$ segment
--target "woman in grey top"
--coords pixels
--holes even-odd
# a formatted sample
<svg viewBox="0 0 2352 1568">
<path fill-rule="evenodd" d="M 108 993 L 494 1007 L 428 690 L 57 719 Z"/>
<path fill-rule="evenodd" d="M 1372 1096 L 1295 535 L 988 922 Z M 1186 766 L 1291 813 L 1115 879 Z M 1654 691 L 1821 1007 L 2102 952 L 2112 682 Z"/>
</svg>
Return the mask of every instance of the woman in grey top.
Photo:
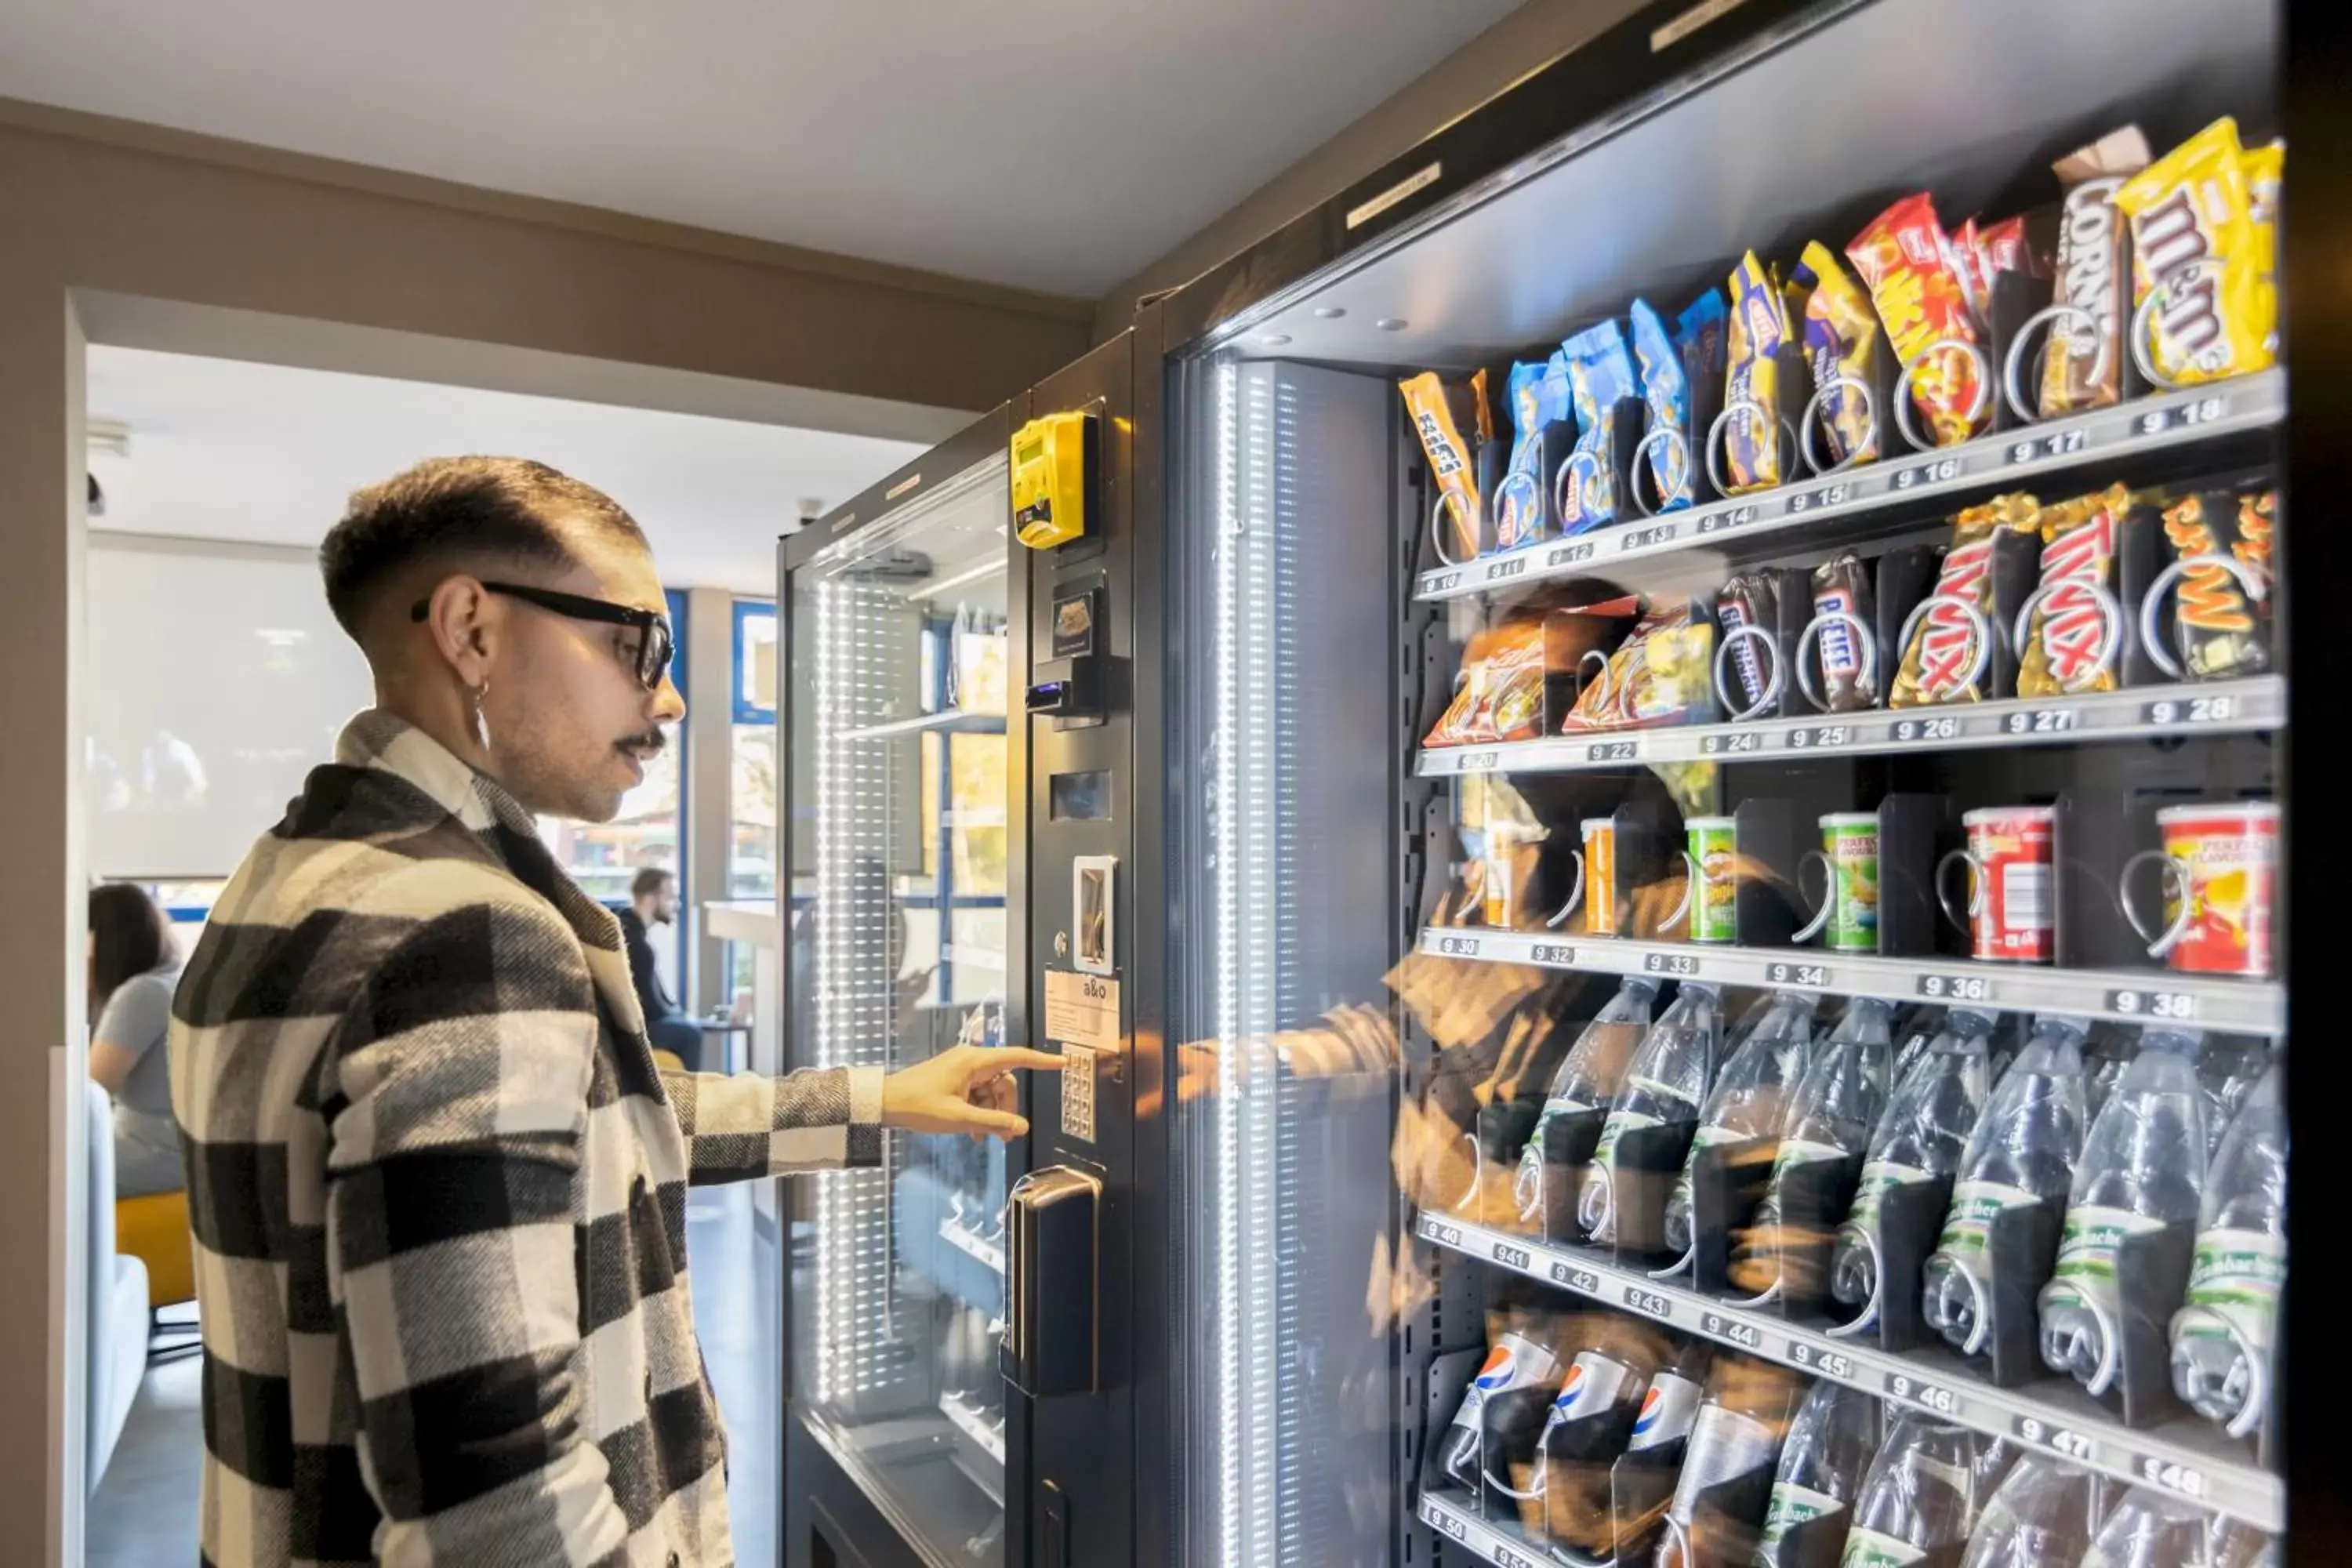
<svg viewBox="0 0 2352 1568">
<path fill-rule="evenodd" d="M 92 889 L 88 898 L 89 1007 L 97 1018 L 89 1056 L 89 1074 L 114 1099 L 113 1123 L 118 1198 L 184 1188 L 184 1164 L 170 1099 L 165 1042 L 181 961 L 168 918 L 142 888 L 128 884 L 107 884 Z"/>
</svg>

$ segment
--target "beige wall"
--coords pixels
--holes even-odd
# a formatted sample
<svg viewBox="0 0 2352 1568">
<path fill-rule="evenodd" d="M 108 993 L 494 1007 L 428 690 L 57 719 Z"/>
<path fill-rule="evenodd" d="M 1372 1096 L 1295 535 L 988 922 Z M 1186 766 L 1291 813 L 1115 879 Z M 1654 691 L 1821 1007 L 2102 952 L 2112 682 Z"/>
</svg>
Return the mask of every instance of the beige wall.
<svg viewBox="0 0 2352 1568">
<path fill-rule="evenodd" d="M 346 342 L 385 351 L 487 343 L 514 348 L 541 379 L 611 361 L 688 391 L 779 383 L 834 426 L 903 436 L 892 409 L 985 409 L 1084 350 L 1090 311 L 1083 305 L 197 138 L 0 101 L 0 819 L 10 830 L 0 921 L 0 1414 L 9 1425 L 0 1479 L 0 1563 L 54 1563 L 79 1538 L 79 1463 L 63 1458 L 64 1254 L 72 1236 L 55 1178 L 79 1154 L 79 1118 L 61 1110 L 82 1071 L 82 862 L 76 780 L 81 744 L 74 668 L 81 616 L 81 300 L 94 338 L 179 348 L 173 328 L 196 320 L 222 351 L 270 358 L 289 318 L 339 324 Z M 415 352 L 403 363 L 412 374 L 451 360 Z M 581 395 L 626 397 L 605 374 Z"/>
<path fill-rule="evenodd" d="M 1217 219 L 1108 293 L 1097 308 L 1096 341 L 1105 341 L 1128 326 L 1139 299 L 1175 287 L 1238 253 L 1412 148 L 1423 138 L 1637 10 L 1643 0 L 1530 0 L 1232 207 Z"/>
</svg>

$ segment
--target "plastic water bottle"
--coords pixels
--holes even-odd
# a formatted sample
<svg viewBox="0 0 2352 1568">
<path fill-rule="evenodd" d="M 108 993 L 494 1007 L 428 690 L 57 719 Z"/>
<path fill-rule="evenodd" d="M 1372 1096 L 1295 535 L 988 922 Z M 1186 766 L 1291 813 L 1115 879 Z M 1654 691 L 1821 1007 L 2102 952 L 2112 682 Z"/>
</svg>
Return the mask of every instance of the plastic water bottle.
<svg viewBox="0 0 2352 1568">
<path fill-rule="evenodd" d="M 1664 1217 L 1664 1240 L 1670 1252 L 1686 1254 L 1695 1240 L 1691 1220 L 1693 1185 L 1699 1152 L 1709 1145 L 1776 1136 L 1784 1125 L 1809 1059 L 1817 995 L 1803 992 L 1775 992 L 1760 1005 L 1762 1010 L 1727 1057 L 1703 1112 L 1688 1159 L 1669 1196 Z"/>
<path fill-rule="evenodd" d="M 2207 1099 L 2207 1130 L 2213 1154 L 2252 1090 L 2272 1065 L 2266 1043 L 2246 1038 L 2218 1037 L 2208 1039 L 2196 1062 L 2199 1079 Z"/>
<path fill-rule="evenodd" d="M 1941 1005 L 1916 1004 L 1906 1009 L 1895 1020 L 1893 1026 L 1895 1047 L 1890 1082 L 1899 1084 L 1946 1027 L 1948 1014 Z"/>
<path fill-rule="evenodd" d="M 1878 1286 L 1878 1214 L 1885 1194 L 1897 1187 L 1955 1173 L 1990 1092 L 1989 1037 L 1994 1022 L 1989 1014 L 1957 1007 L 1948 1013 L 1942 1031 L 1899 1083 L 1872 1136 L 1854 1203 L 1834 1242 L 1831 1268 L 1831 1292 L 1839 1302 L 1857 1310 L 1874 1300 Z"/>
<path fill-rule="evenodd" d="M 1559 1116 L 1610 1106 L 1617 1096 L 1628 1064 L 1650 1026 L 1659 982 L 1643 977 L 1629 977 L 1581 1032 L 1554 1075 L 1535 1129 L 1522 1152 L 1515 1185 L 1521 1218 L 1531 1222 L 1538 1217 L 1542 1203 L 1542 1168 L 1546 1125 Z"/>
<path fill-rule="evenodd" d="M 2087 1032 L 2081 1019 L 2045 1015 L 2036 1019 L 2031 1039 L 1996 1087 L 1966 1151 L 1937 1249 L 1926 1263 L 1924 1314 L 1930 1326 L 1966 1354 L 1980 1352 L 1989 1326 L 1985 1307 L 1990 1287 L 1989 1232 L 1996 1216 L 2010 1208 L 2063 1204 L 2086 1131 L 2081 1048 Z"/>
<path fill-rule="evenodd" d="M 2288 1133 L 2284 1101 L 2284 1062 L 2270 1067 L 2223 1137 L 2204 1197 L 2187 1302 L 2171 1323 L 2172 1384 L 2184 1402 L 2238 1438 L 2260 1426 L 2269 1402 L 2270 1369 L 2280 1294 L 2287 1268 L 2285 1227 Z"/>
<path fill-rule="evenodd" d="M 2103 1022 L 2093 1028 L 2084 1049 L 2086 1114 L 2095 1121 L 2113 1090 L 2138 1052 L 2138 1036 L 2126 1026 Z"/>
<path fill-rule="evenodd" d="M 1734 1282 L 1758 1295 L 1766 1293 L 1780 1282 L 1783 1188 L 1793 1173 L 1818 1163 L 1844 1161 L 1864 1151 L 1870 1135 L 1885 1107 L 1890 1084 L 1892 1004 L 1874 998 L 1855 998 L 1832 1033 L 1817 1049 L 1796 1093 L 1777 1150 L 1771 1177 L 1755 1221 L 1756 1245 L 1734 1261 Z"/>
<path fill-rule="evenodd" d="M 1926 1559 L 1950 1561 L 1968 1540 L 2014 1456 L 2000 1440 L 1914 1410 L 1896 1417 L 1861 1488 L 1841 1559 L 1841 1568 L 1896 1568 Z"/>
<path fill-rule="evenodd" d="M 1700 1501 L 1709 1489 L 1762 1469 L 1773 1468 L 1801 1387 L 1797 1374 L 1780 1367 L 1727 1352 L 1716 1357 L 1665 1519 L 1666 1529 L 1655 1556 L 1656 1568 L 1686 1568 L 1737 1560 L 1752 1552 L 1753 1534 L 1742 1542 L 1702 1538 L 1715 1525 L 1754 1531 L 1760 1519 L 1729 1520 L 1710 1512 L 1707 1521 L 1700 1522 Z"/>
<path fill-rule="evenodd" d="M 1816 1384 L 1801 1405 L 1783 1446 L 1756 1557 L 1759 1568 L 1794 1568 L 1798 1561 L 1790 1533 L 1816 1520 L 1828 1520 L 1822 1530 L 1843 1534 L 1845 1520 L 1881 1436 L 1880 1400 L 1847 1385 L 1824 1381 Z"/>
<path fill-rule="evenodd" d="M 2040 1295 L 2041 1351 L 2047 1366 L 2077 1378 L 2093 1394 L 2104 1394 L 2114 1378 L 2122 1302 L 2116 1265 L 2125 1238 L 2198 1218 L 2206 1163 L 2205 1098 L 2193 1066 L 2200 1037 L 2194 1032 L 2151 1027 L 2143 1032 L 2140 1052 L 2092 1125 L 2070 1196 L 2054 1276 Z"/>
<path fill-rule="evenodd" d="M 1580 1229 L 1591 1242 L 1612 1242 L 1617 1237 L 1615 1147 L 1625 1134 L 1641 1129 L 1677 1122 L 1696 1122 L 1710 1089 L 1719 1058 L 1721 1029 L 1720 992 L 1716 986 L 1688 982 L 1682 984 L 1675 1000 L 1653 1026 L 1625 1072 L 1625 1079 L 1602 1129 L 1591 1163 L 1584 1169 L 1579 1192 L 1577 1219 Z"/>
<path fill-rule="evenodd" d="M 2208 1563 L 2208 1525 L 2205 1512 L 2196 1502 L 2143 1486 L 2130 1489 L 2106 1517 L 2082 1561 L 2084 1568 L 2171 1568 Z"/>
<path fill-rule="evenodd" d="M 2047 1456 L 2027 1455 L 2011 1468 L 1991 1498 L 1969 1541 L 1961 1568 L 2051 1568 L 2052 1564 L 2079 1564 L 2093 1538 L 2107 1484 L 2092 1473 Z"/>
</svg>

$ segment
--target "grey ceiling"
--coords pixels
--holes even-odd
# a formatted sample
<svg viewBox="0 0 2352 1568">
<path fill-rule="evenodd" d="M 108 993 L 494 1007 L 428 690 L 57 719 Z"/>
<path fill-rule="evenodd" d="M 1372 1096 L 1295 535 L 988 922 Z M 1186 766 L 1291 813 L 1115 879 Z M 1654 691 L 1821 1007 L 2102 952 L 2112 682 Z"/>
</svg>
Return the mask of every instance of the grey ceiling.
<svg viewBox="0 0 2352 1568">
<path fill-rule="evenodd" d="M 1132 274 L 1513 8 L 1515 0 L 690 0 L 673 5 L 593 0 L 408 0 L 395 6 L 277 0 L 11 0 L 0 8 L 0 94 L 1047 291 L 1092 298 Z"/>
</svg>

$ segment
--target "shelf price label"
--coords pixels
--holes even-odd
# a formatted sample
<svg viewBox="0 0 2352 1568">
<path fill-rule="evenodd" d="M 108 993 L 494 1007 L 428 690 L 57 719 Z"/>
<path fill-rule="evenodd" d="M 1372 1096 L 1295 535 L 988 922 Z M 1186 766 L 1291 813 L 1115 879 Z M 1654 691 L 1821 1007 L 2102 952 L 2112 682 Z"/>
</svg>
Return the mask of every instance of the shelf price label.
<svg viewBox="0 0 2352 1568">
<path fill-rule="evenodd" d="M 1496 1241 L 1491 1245 L 1491 1258 L 1494 1262 L 1523 1273 L 1530 1271 L 1532 1265 L 1531 1254 L 1525 1248 L 1501 1241 Z"/>
<path fill-rule="evenodd" d="M 2046 1449 L 2073 1461 L 2088 1466 L 2097 1463 L 2097 1448 L 2094 1439 L 2083 1433 L 2036 1416 L 2018 1416 L 2012 1426 L 2013 1434 L 2025 1445 Z"/>
<path fill-rule="evenodd" d="M 1424 1216 L 1422 1226 L 1422 1233 L 1424 1238 L 1443 1247 L 1457 1248 L 1462 1245 L 1463 1232 L 1459 1226 L 1444 1222 L 1433 1216 Z"/>
<path fill-rule="evenodd" d="M 1486 569 L 1486 581 L 1490 584 L 1512 579 L 1524 575 L 1529 563 L 1525 555 L 1502 557 L 1490 563 Z"/>
<path fill-rule="evenodd" d="M 1424 579 L 1423 594 L 1435 595 L 1450 592 L 1458 586 L 1463 577 L 1462 570 L 1454 569 L 1430 574 Z"/>
<path fill-rule="evenodd" d="M 1439 955 L 1470 958 L 1478 956 L 1483 946 L 1477 937 L 1447 935 L 1436 938 L 1435 950 Z"/>
<path fill-rule="evenodd" d="M 1596 541 L 1586 540 L 1552 546 L 1546 553 L 1544 565 L 1547 571 L 1590 561 L 1595 553 Z"/>
<path fill-rule="evenodd" d="M 2157 700 L 2145 704 L 2142 710 L 2143 722 L 2154 726 L 2196 726 L 2236 722 L 2242 716 L 2241 700 L 2232 694 L 2221 694 L 2207 697 L 2188 697 Z"/>
<path fill-rule="evenodd" d="M 1790 750 L 1837 748 L 1850 744 L 1853 737 L 1853 727 L 1843 724 L 1833 724 L 1795 729 L 1789 732 L 1788 745 Z"/>
<path fill-rule="evenodd" d="M 1654 952 L 1645 955 L 1644 969 L 1645 973 L 1681 976 L 1696 975 L 1700 971 L 1700 963 L 1696 955 L 1679 953 L 1663 953 Z"/>
<path fill-rule="evenodd" d="M 1678 536 L 1679 525 L 1674 522 L 1663 522 L 1631 531 L 1624 537 L 1622 550 L 1628 552 L 1649 548 L 1672 542 Z"/>
<path fill-rule="evenodd" d="M 2154 1457 L 2142 1457 L 2138 1467 L 2142 1478 L 2148 1482 L 2188 1498 L 2202 1500 L 2208 1493 L 2207 1479 L 2202 1471 L 2192 1467 L 2167 1461 Z"/>
<path fill-rule="evenodd" d="M 1949 482 L 1957 479 L 1961 471 L 1961 461 L 1956 457 L 1944 458 L 1903 468 L 1894 476 L 1893 489 L 1899 492 L 1931 484 Z"/>
<path fill-rule="evenodd" d="M 1953 716 L 1901 719 L 1893 725 L 1893 739 L 1902 742 L 1950 741 L 1958 738 L 1960 731 L 1959 720 Z"/>
<path fill-rule="evenodd" d="M 1705 1336 L 1754 1351 L 1761 1350 L 1762 1332 L 1756 1325 L 1727 1318 L 1719 1312 L 1709 1311 L 1703 1314 L 1702 1324 Z"/>
<path fill-rule="evenodd" d="M 1591 1270 L 1575 1267 L 1566 1263 L 1555 1261 L 1550 1265 L 1550 1274 L 1554 1283 L 1570 1291 L 1587 1295 L 1597 1295 L 1601 1282 L 1599 1276 Z"/>
<path fill-rule="evenodd" d="M 2192 1021 L 2197 1014 L 2197 998 L 2192 993 L 2155 990 L 2118 989 L 2108 992 L 2107 1010 L 2119 1015 L 2172 1021 Z"/>
<path fill-rule="evenodd" d="M 1773 986 L 1790 986 L 1806 989 L 1827 989 L 1830 984 L 1830 971 L 1826 965 L 1795 963 L 1773 962 L 1767 966 L 1767 984 Z"/>
<path fill-rule="evenodd" d="M 1468 1531 L 1466 1524 L 1450 1510 L 1442 1509 L 1432 1500 L 1424 1500 L 1423 1507 L 1423 1520 L 1440 1533 L 1455 1542 L 1467 1544 Z"/>
<path fill-rule="evenodd" d="M 1813 1370 L 1835 1381 L 1849 1382 L 1853 1376 L 1853 1366 L 1849 1357 L 1840 1352 L 1815 1346 L 1801 1341 L 1795 1341 L 1790 1345 L 1790 1359 L 1794 1365 Z"/>
<path fill-rule="evenodd" d="M 1529 952 L 1529 963 L 1538 965 L 1566 967 L 1572 967 L 1575 962 L 1575 950 L 1571 945 L 1550 943 L 1536 943 L 1531 946 Z"/>
<path fill-rule="evenodd" d="M 2008 447 L 2007 459 L 2011 466 L 2084 452 L 2088 444 L 2088 432 L 2081 426 L 2054 432 L 2042 437 L 2014 442 Z"/>
<path fill-rule="evenodd" d="M 1947 1415 L 1957 1415 L 1960 1407 L 1960 1398 L 1954 1390 L 1899 1372 L 1887 1373 L 1884 1388 L 1886 1396 L 1919 1405 L 1936 1414 Z"/>
<path fill-rule="evenodd" d="M 2214 422 L 2223 418 L 2228 410 L 2228 397 L 2217 395 L 2204 397 L 2176 408 L 2152 410 L 2141 416 L 2137 423 L 2137 431 L 2143 436 L 2158 435 L 2176 426 L 2193 426 Z"/>
<path fill-rule="evenodd" d="M 1499 763 L 1499 752 L 1493 749 L 1463 752 L 1457 754 L 1456 771 L 1465 773 L 1494 772 Z"/>
<path fill-rule="evenodd" d="M 2050 734 L 2074 732 L 2078 727 L 2079 714 L 2074 708 L 2042 708 L 2020 710 L 2007 715 L 2002 727 L 2010 734 Z"/>
<path fill-rule="evenodd" d="M 1808 491 L 1800 491 L 1789 496 L 1786 511 L 1792 516 L 1800 515 L 1817 509 L 1843 505 L 1852 498 L 1853 488 L 1850 483 L 1842 481 Z"/>
<path fill-rule="evenodd" d="M 1989 1001 L 1993 990 L 1988 976 L 1929 973 L 1918 977 L 1916 994 L 1927 998 L 1949 1001 Z"/>
<path fill-rule="evenodd" d="M 1622 1292 L 1622 1303 L 1629 1310 L 1663 1321 L 1671 1321 L 1674 1312 L 1674 1304 L 1669 1297 L 1635 1286 L 1627 1286 Z"/>
<path fill-rule="evenodd" d="M 1634 740 L 1592 742 L 1588 748 L 1587 760 L 1592 763 L 1633 761 L 1639 759 L 1641 742 Z"/>
<path fill-rule="evenodd" d="M 1543 1568 L 1537 1561 L 1503 1541 L 1497 1539 L 1493 1544 L 1493 1562 L 1500 1568 Z"/>
<path fill-rule="evenodd" d="M 1760 515 L 1759 508 L 1751 503 L 1706 516 L 1697 521 L 1697 531 L 1703 536 L 1737 529 L 1755 522 Z"/>
<path fill-rule="evenodd" d="M 1710 734 L 1702 738 L 1700 747 L 1701 755 L 1738 754 L 1755 753 L 1762 749 L 1760 734 L 1750 730 L 1726 734 Z"/>
</svg>

